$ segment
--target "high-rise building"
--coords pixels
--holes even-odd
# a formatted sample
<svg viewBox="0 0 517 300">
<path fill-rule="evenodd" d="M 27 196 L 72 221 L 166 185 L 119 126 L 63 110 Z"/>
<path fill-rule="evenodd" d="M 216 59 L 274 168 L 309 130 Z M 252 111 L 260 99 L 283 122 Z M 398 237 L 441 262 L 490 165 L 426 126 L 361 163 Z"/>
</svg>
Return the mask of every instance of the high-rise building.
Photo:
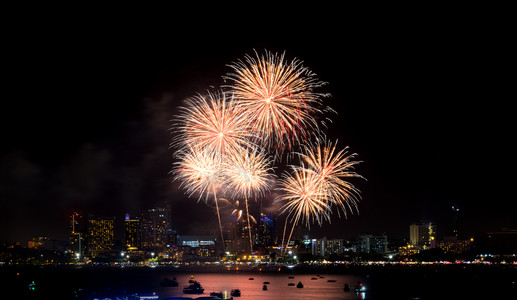
<svg viewBox="0 0 517 300">
<path fill-rule="evenodd" d="M 141 221 L 141 229 L 142 227 L 141 240 L 142 248 L 159 252 L 166 249 L 168 245 L 174 244 L 175 240 L 174 231 L 172 230 L 171 217 L 171 209 L 169 204 L 168 206 L 149 209 Z"/>
<path fill-rule="evenodd" d="M 451 209 L 451 235 L 456 237 L 457 239 L 459 234 L 458 229 L 458 218 L 460 210 L 457 206 L 452 206 Z"/>
<path fill-rule="evenodd" d="M 312 255 L 327 257 L 332 254 L 343 254 L 343 239 L 330 239 L 330 240 L 324 237 L 320 239 L 312 239 Z"/>
<path fill-rule="evenodd" d="M 430 248 L 434 242 L 436 238 L 436 226 L 431 223 L 414 223 L 410 225 L 410 243 L 414 246 L 419 247 L 423 249 Z"/>
<path fill-rule="evenodd" d="M 246 218 L 242 218 L 234 223 L 230 223 L 228 227 L 229 239 L 232 241 L 227 246 L 225 250 L 235 254 L 250 253 L 250 240 L 248 227 L 248 223 Z M 251 229 L 253 235 L 254 230 L 253 225 Z"/>
<path fill-rule="evenodd" d="M 73 257 L 79 259 L 83 257 L 86 249 L 87 227 L 87 219 L 82 212 L 73 212 L 70 218 L 70 224 L 69 228 L 70 238 L 70 249 L 72 253 Z"/>
<path fill-rule="evenodd" d="M 88 253 L 91 257 L 95 257 L 104 255 L 108 253 L 113 250 L 114 242 L 114 218 L 90 216 L 88 220 L 87 227 L 87 245 Z"/>
<path fill-rule="evenodd" d="M 125 246 L 126 250 L 136 251 L 141 249 L 141 220 L 137 218 L 132 220 L 129 215 L 130 214 L 126 214 L 124 222 L 124 236 Z"/>
<path fill-rule="evenodd" d="M 387 253 L 387 238 L 386 234 L 363 234 L 359 236 L 358 243 L 358 251 L 362 253 Z"/>
<path fill-rule="evenodd" d="M 261 213 L 260 221 L 257 227 L 257 233 L 256 244 L 262 246 L 271 246 L 273 243 L 275 238 L 274 236 L 275 232 L 274 221 L 273 217 L 270 215 L 266 215 Z"/>
</svg>

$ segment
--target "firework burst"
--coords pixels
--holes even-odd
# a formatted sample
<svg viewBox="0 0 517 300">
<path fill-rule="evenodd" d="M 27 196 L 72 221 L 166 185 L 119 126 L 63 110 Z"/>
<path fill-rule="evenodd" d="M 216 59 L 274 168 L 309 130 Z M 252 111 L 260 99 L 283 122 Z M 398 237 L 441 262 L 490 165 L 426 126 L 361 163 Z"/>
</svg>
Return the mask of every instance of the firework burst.
<svg viewBox="0 0 517 300">
<path fill-rule="evenodd" d="M 253 133 L 260 138 L 263 143 L 268 146 L 276 146 L 281 149 L 290 147 L 309 136 L 317 133 L 319 129 L 313 114 L 320 112 L 318 107 L 321 103 L 321 98 L 327 94 L 315 93 L 314 89 L 326 84 L 318 80 L 310 70 L 303 66 L 301 61 L 294 59 L 289 63 L 284 58 L 284 54 L 278 55 L 266 50 L 265 55 L 261 56 L 255 51 L 256 57 L 246 55 L 244 61 L 240 60 L 228 66 L 234 71 L 223 77 L 231 82 L 229 86 L 233 91 L 239 103 L 239 107 L 245 112 L 246 118 L 251 124 Z"/>
<path fill-rule="evenodd" d="M 324 220 L 330 220 L 330 207 L 325 199 L 324 194 L 320 188 L 318 181 L 318 176 L 312 172 L 307 172 L 297 167 L 293 173 L 284 173 L 284 177 L 279 180 L 280 187 L 276 189 L 282 193 L 275 199 L 275 202 L 285 202 L 280 211 L 280 213 L 288 212 L 288 220 L 290 217 L 294 225 L 301 221 L 310 227 L 311 222 L 317 221 L 319 225 Z"/>
<path fill-rule="evenodd" d="M 204 196 L 207 203 L 209 194 L 212 194 L 216 208 L 220 231 L 222 244 L 224 248 L 224 239 L 217 195 L 217 191 L 220 190 L 220 185 L 223 179 L 220 169 L 222 163 L 221 160 L 221 156 L 209 151 L 200 151 L 196 149 L 188 148 L 188 151 L 181 151 L 181 161 L 176 164 L 176 177 L 173 179 L 181 181 L 180 187 L 183 186 L 190 197 L 195 193 L 199 193 L 198 202 Z"/>
<path fill-rule="evenodd" d="M 354 171 L 354 166 L 360 163 L 360 161 L 355 161 L 356 154 L 347 155 L 347 147 L 339 151 L 336 150 L 337 141 L 333 143 L 326 140 L 322 143 L 319 142 L 311 146 L 305 146 L 303 151 L 300 155 L 304 163 L 302 167 L 303 171 L 313 173 L 316 178 L 319 190 L 320 188 L 324 202 L 340 207 L 346 217 L 347 212 L 346 207 L 353 213 L 352 205 L 358 211 L 357 203 L 360 198 L 360 191 L 346 179 L 356 177 L 366 179 Z"/>
<path fill-rule="evenodd" d="M 222 155 L 232 155 L 247 148 L 254 147 L 252 140 L 250 131 L 246 127 L 247 123 L 245 118 L 241 114 L 237 107 L 232 95 L 224 92 L 219 92 L 213 93 L 209 92 L 206 96 L 199 95 L 187 100 L 187 105 L 180 108 L 180 113 L 178 117 L 176 125 L 173 129 L 177 129 L 178 133 L 174 144 L 179 146 L 180 148 L 186 145 L 193 148 L 195 151 L 204 150 L 210 151 Z"/>
<path fill-rule="evenodd" d="M 233 195 L 243 195 L 245 202 L 250 244 L 250 249 L 252 252 L 252 241 L 251 234 L 250 217 L 248 205 L 248 195 L 260 196 L 262 195 L 271 188 L 269 181 L 271 177 L 269 171 L 272 171 L 270 158 L 258 151 L 255 150 L 251 151 L 241 151 L 230 160 L 227 160 L 224 169 L 225 177 L 226 179 L 224 183 L 228 190 L 233 191 Z"/>
<path fill-rule="evenodd" d="M 234 196 L 242 196 L 246 197 L 253 196 L 263 196 L 271 187 L 270 183 L 272 168 L 272 161 L 262 152 L 255 150 L 249 151 L 240 151 L 235 154 L 232 159 L 226 160 L 223 168 L 225 180 L 224 184 L 229 191 Z"/>
</svg>

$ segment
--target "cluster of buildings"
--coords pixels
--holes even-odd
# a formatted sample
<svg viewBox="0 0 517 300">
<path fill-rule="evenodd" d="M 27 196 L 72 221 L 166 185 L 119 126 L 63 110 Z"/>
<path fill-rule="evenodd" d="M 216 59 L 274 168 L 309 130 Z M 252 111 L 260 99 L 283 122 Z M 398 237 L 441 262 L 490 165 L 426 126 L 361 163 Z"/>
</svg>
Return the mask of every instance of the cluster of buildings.
<svg viewBox="0 0 517 300">
<path fill-rule="evenodd" d="M 57 241 L 42 237 L 29 241 L 26 248 L 45 250 L 55 253 L 63 253 L 62 248 L 75 261 L 138 261 L 160 259 L 177 262 L 200 261 L 217 261 L 221 259 L 233 261 L 246 260 L 274 261 L 279 258 L 306 260 L 328 259 L 332 260 L 397 259 L 410 259 L 414 255 L 433 249 L 445 254 L 486 253 L 514 254 L 517 252 L 517 231 L 509 229 L 468 238 L 461 238 L 457 226 L 459 210 L 453 206 L 450 230 L 445 231 L 449 234 L 437 236 L 437 226 L 429 222 L 414 223 L 409 225 L 409 239 L 388 239 L 387 233 L 363 233 L 351 239 L 301 236 L 292 239 L 286 249 L 282 249 L 282 237 L 283 223 L 277 227 L 278 221 L 274 215 L 263 214 L 252 223 L 248 225 L 246 218 L 230 220 L 223 225 L 223 242 L 219 238 L 219 229 L 215 227 L 211 235 L 180 235 L 173 229 L 170 204 L 150 209 L 136 216 L 125 215 L 121 218 L 98 216 L 75 212 L 70 216 L 69 241 Z M 12 253 L 0 253 L 0 261 L 28 261 L 21 258 L 15 259 Z M 63 258 L 50 256 L 46 260 L 50 261 Z M 39 261 L 44 255 L 37 255 Z"/>
</svg>

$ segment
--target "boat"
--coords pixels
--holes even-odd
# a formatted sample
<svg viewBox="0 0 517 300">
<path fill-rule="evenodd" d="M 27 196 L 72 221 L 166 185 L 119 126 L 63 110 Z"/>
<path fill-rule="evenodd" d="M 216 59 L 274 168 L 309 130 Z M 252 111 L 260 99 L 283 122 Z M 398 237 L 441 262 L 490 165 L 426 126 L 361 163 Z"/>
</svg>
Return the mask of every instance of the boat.
<svg viewBox="0 0 517 300">
<path fill-rule="evenodd" d="M 175 277 L 172 280 L 168 278 L 164 278 L 164 280 L 160 282 L 161 287 L 162 286 L 169 287 L 177 287 L 179 285 Z"/>
<path fill-rule="evenodd" d="M 267 290 L 267 285 L 263 285 L 263 289 L 262 287 L 263 290 Z"/>
<path fill-rule="evenodd" d="M 250 280 L 254 280 L 254 278 L 252 277 L 250 278 L 248 279 Z"/>
<path fill-rule="evenodd" d="M 289 276 L 288 279 L 294 279 L 294 276 Z"/>
<path fill-rule="evenodd" d="M 296 284 L 292 283 L 288 283 L 288 286 L 294 286 Z"/>
<path fill-rule="evenodd" d="M 241 291 L 238 289 L 232 289 L 231 292 L 231 296 L 240 297 L 241 295 Z"/>
<path fill-rule="evenodd" d="M 355 290 L 356 293 L 361 293 L 366 292 L 366 286 L 362 283 L 358 283 L 358 285 L 356 285 L 354 290 Z"/>
<path fill-rule="evenodd" d="M 327 280 L 327 282 L 336 282 L 336 280 Z"/>
<path fill-rule="evenodd" d="M 188 294 L 202 294 L 204 291 L 199 282 L 195 281 L 194 282 L 189 285 L 189 286 L 184 288 L 183 291 L 183 293 Z"/>
<path fill-rule="evenodd" d="M 226 300 L 233 300 L 233 297 L 229 297 L 229 299 L 226 294 L 227 293 L 226 290 L 223 294 L 223 292 L 211 292 L 210 295 L 211 299 Z M 195 299 L 199 299 L 201 298 L 197 298 Z"/>
<path fill-rule="evenodd" d="M 210 296 L 214 297 L 223 298 L 223 293 L 221 292 L 212 292 L 211 291 Z"/>
<path fill-rule="evenodd" d="M 345 292 L 350 291 L 349 285 L 347 284 L 344 285 L 344 290 Z"/>
<path fill-rule="evenodd" d="M 296 287 L 299 288 L 303 288 L 303 283 L 302 285 L 301 280 L 297 285 Z"/>
<path fill-rule="evenodd" d="M 313 277 L 312 276 L 311 280 L 317 280 L 319 278 Z"/>
<path fill-rule="evenodd" d="M 265 282 L 262 283 L 264 284 L 270 284 L 270 282 L 269 281 L 265 281 Z"/>
</svg>

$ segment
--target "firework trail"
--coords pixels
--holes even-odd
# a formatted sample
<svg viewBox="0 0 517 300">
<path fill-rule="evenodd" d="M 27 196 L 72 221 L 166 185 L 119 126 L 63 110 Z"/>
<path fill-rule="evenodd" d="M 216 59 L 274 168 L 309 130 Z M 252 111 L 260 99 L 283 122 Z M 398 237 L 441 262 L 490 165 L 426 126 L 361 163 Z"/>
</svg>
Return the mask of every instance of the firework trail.
<svg viewBox="0 0 517 300">
<path fill-rule="evenodd" d="M 225 179 L 224 184 L 229 191 L 235 196 L 238 195 L 243 196 L 245 201 L 249 235 L 250 245 L 250 251 L 253 251 L 251 233 L 251 227 L 249 210 L 248 205 L 248 196 L 261 196 L 271 188 L 270 181 L 272 175 L 268 172 L 272 171 L 271 165 L 272 163 L 268 156 L 258 151 L 254 150 L 252 151 L 240 151 L 231 160 L 227 160 L 223 169 Z"/>
<path fill-rule="evenodd" d="M 251 125 L 251 129 L 255 136 L 260 138 L 262 144 L 270 148 L 275 147 L 281 151 L 286 148 L 290 149 L 296 144 L 310 136 L 318 134 L 319 128 L 314 115 L 320 112 L 321 98 L 328 96 L 327 94 L 315 93 L 314 89 L 323 86 L 325 83 L 318 80 L 315 74 L 302 65 L 302 61 L 295 59 L 288 63 L 284 58 L 284 54 L 278 55 L 266 50 L 264 55 L 260 56 L 256 51 L 256 57 L 246 55 L 244 61 L 240 60 L 228 66 L 234 70 L 223 78 L 231 83 L 228 87 L 232 89 L 239 104 Z"/>
<path fill-rule="evenodd" d="M 220 155 L 216 155 L 212 152 L 195 150 L 189 147 L 187 151 L 180 151 L 181 161 L 175 164 L 176 174 L 174 180 L 181 181 L 180 187 L 184 188 L 189 197 L 196 193 L 199 193 L 198 203 L 205 195 L 205 202 L 208 202 L 209 195 L 212 194 L 216 208 L 221 236 L 221 241 L 224 248 L 224 239 L 220 214 L 217 196 L 217 191 L 219 191 L 223 180 L 222 174 L 220 171 L 220 167 L 222 164 Z"/>
</svg>

